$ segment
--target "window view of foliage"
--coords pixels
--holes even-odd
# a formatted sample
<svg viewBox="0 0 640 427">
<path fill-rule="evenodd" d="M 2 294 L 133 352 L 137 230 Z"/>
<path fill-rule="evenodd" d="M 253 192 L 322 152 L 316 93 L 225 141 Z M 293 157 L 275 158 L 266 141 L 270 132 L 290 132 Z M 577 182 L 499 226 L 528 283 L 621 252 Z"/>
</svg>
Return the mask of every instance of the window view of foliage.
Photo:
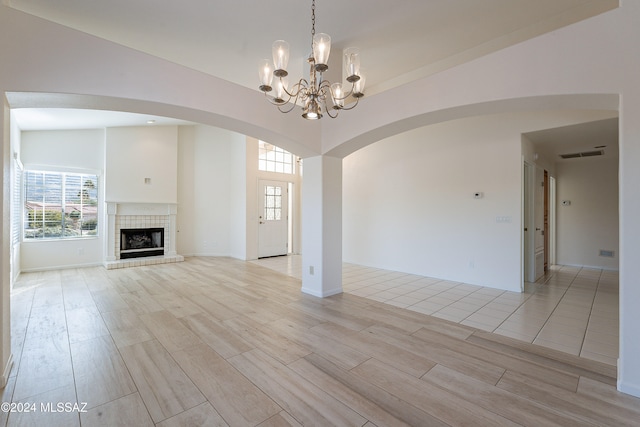
<svg viewBox="0 0 640 427">
<path fill-rule="evenodd" d="M 24 176 L 25 202 L 24 239 L 48 239 L 75 238 L 96 236 L 98 227 L 98 196 L 97 175 L 92 175 L 35 171 L 25 171 Z"/>
</svg>

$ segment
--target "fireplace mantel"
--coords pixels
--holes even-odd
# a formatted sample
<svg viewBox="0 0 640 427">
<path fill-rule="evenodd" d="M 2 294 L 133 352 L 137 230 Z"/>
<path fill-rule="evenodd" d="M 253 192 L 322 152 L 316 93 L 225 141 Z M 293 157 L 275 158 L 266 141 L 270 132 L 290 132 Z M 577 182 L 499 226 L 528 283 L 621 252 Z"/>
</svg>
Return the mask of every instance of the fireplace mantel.
<svg viewBox="0 0 640 427">
<path fill-rule="evenodd" d="M 184 261 L 184 258 L 176 253 L 176 224 L 177 204 L 169 203 L 141 203 L 119 202 L 106 202 L 107 219 L 106 242 L 106 256 L 104 264 L 107 269 L 159 264 Z M 127 259 L 120 259 L 120 228 L 148 228 L 150 227 L 164 228 L 164 255 L 143 258 Z"/>
</svg>

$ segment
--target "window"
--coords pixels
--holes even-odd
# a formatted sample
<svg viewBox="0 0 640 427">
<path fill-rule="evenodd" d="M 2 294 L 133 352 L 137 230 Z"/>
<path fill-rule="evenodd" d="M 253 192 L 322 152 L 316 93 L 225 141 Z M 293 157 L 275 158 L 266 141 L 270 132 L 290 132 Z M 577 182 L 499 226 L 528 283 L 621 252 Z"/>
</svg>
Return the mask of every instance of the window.
<svg viewBox="0 0 640 427">
<path fill-rule="evenodd" d="M 264 171 L 291 174 L 295 174 L 294 165 L 294 158 L 293 154 L 273 145 L 259 140 L 259 170 Z"/>
<path fill-rule="evenodd" d="M 96 175 L 37 171 L 25 171 L 23 175 L 24 179 L 24 239 L 52 239 L 79 238 L 96 236 L 98 227 L 98 179 Z"/>
</svg>

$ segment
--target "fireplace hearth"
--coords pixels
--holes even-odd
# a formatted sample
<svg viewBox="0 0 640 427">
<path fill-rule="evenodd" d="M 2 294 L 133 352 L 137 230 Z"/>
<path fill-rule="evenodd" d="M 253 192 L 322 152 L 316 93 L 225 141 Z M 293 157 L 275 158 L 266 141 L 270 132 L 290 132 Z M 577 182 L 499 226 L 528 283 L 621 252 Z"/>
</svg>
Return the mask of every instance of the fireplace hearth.
<svg viewBox="0 0 640 427">
<path fill-rule="evenodd" d="M 164 228 L 136 228 L 134 229 L 121 229 L 120 248 L 120 259 L 139 258 L 143 257 L 158 256 L 164 255 Z"/>
</svg>

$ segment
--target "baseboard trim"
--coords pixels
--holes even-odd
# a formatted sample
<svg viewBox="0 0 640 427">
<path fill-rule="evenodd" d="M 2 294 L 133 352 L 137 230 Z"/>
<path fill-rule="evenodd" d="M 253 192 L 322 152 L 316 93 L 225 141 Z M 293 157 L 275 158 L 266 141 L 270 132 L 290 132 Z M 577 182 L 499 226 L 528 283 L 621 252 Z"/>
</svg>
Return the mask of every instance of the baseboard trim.
<svg viewBox="0 0 640 427">
<path fill-rule="evenodd" d="M 342 288 L 335 289 L 324 292 L 317 292 L 311 289 L 303 287 L 301 290 L 302 292 L 316 297 L 323 298 L 343 293 L 343 292 Z"/>
<path fill-rule="evenodd" d="M 0 388 L 4 388 L 7 384 L 11 370 L 13 366 L 13 356 L 14 355 L 10 354 L 6 365 L 3 374 L 1 379 L 0 377 L 1 385 L 0 383 Z"/>
<path fill-rule="evenodd" d="M 617 388 L 620 392 L 631 395 L 635 397 L 640 397 L 640 386 L 626 383 L 620 380 L 618 380 L 617 384 Z"/>
<path fill-rule="evenodd" d="M 103 266 L 103 263 L 88 263 L 84 264 L 80 264 L 66 265 L 55 266 L 41 267 L 33 268 L 21 269 L 21 273 L 27 273 L 47 271 L 51 271 L 68 269 L 83 268 L 89 268 Z"/>
</svg>

